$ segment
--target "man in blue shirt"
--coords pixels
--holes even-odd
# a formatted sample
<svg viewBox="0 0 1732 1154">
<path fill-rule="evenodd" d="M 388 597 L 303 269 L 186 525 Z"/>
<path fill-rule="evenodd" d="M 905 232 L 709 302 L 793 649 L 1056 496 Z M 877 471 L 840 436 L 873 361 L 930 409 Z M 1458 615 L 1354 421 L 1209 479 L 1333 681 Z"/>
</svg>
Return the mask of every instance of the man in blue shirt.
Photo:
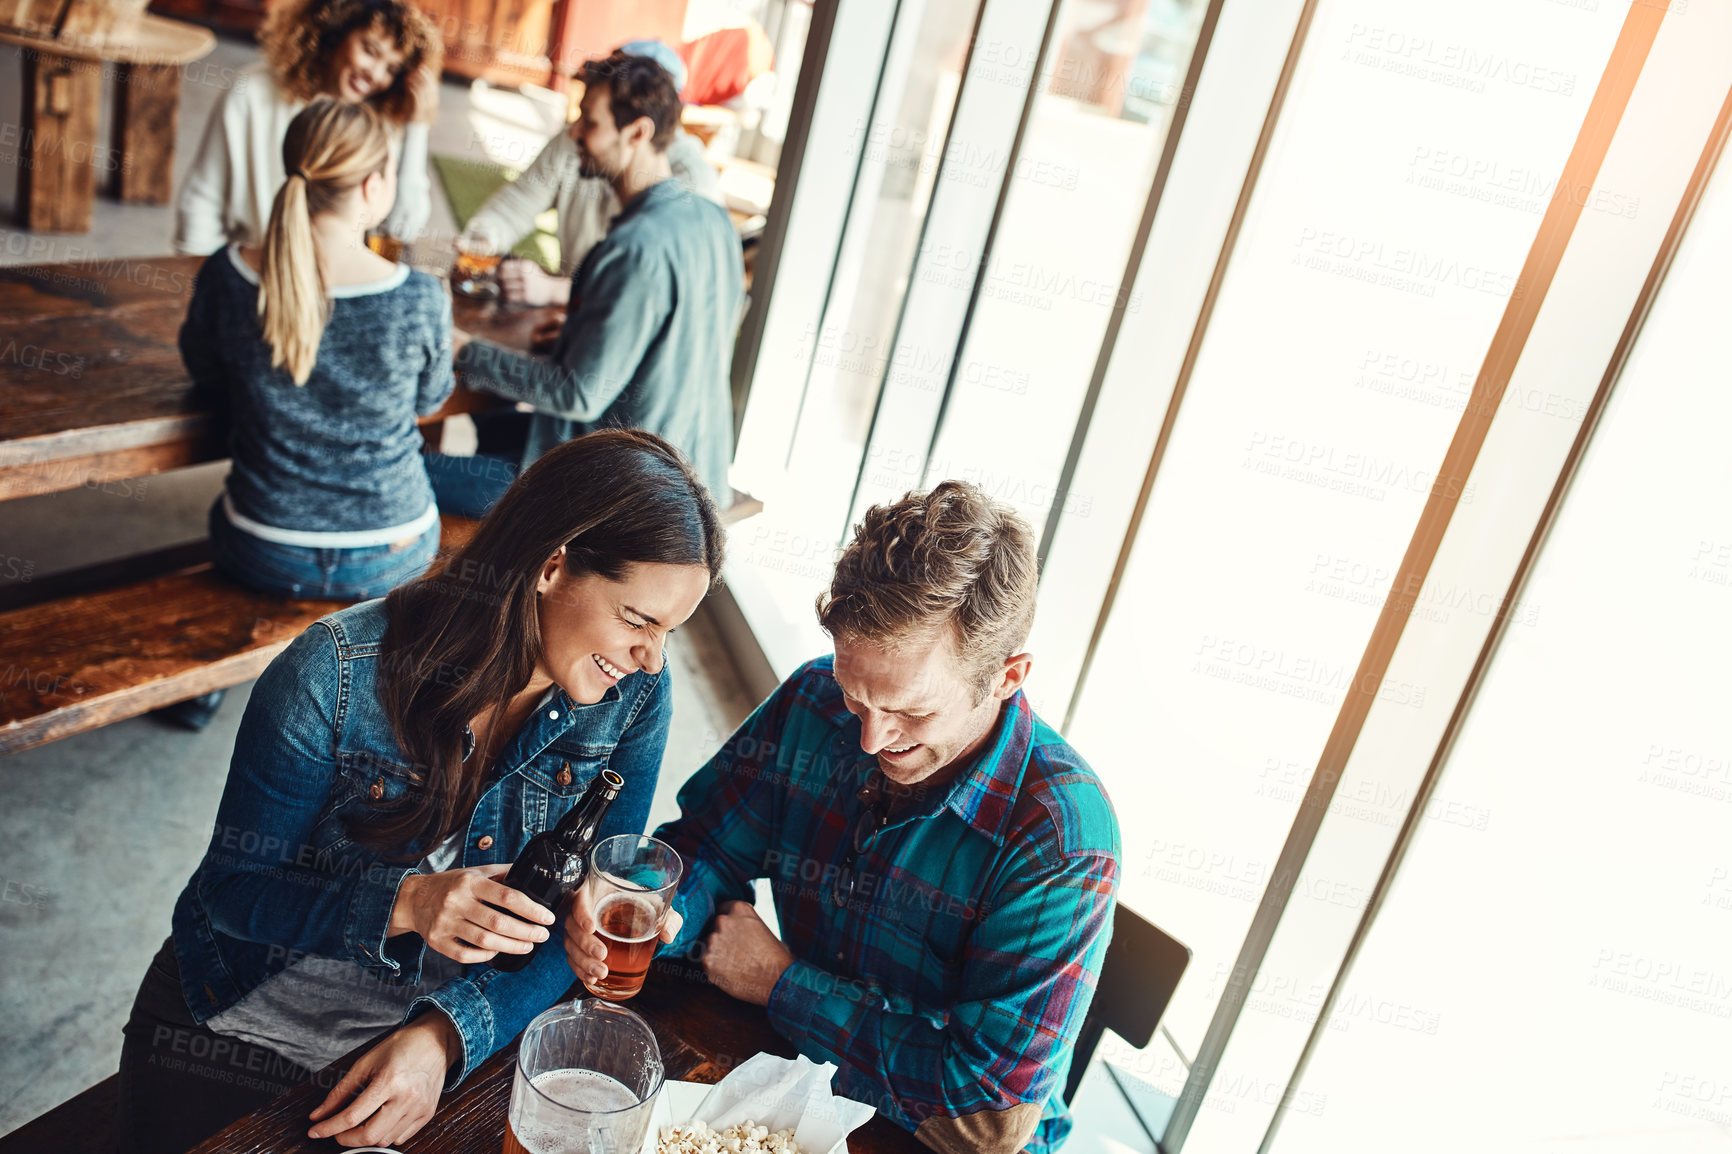
<svg viewBox="0 0 1732 1154">
<path fill-rule="evenodd" d="M 1121 859 L 1118 823 L 1099 779 L 1079 754 L 1035 714 L 1022 690 L 1033 658 L 1021 650 L 1033 619 L 1037 576 L 1035 537 L 1027 523 L 971 485 L 948 480 L 929 492 L 868 510 L 818 609 L 835 651 L 796 670 L 679 791 L 681 818 L 657 830 L 686 863 L 665 951 L 700 955 L 706 976 L 728 994 L 766 1008 L 770 1023 L 803 1054 L 836 1065 L 835 1092 L 866 1103 L 945 1154 L 1050 1154 L 1071 1129 L 1062 1089 L 1108 946 Z M 607 972 L 587 906 L 579 901 L 566 921 L 566 951 L 574 972 L 594 982 Z M 781 936 L 760 920 L 750 900 L 757 877 L 769 878 Z"/>
<path fill-rule="evenodd" d="M 675 182 L 665 151 L 677 126 L 680 104 L 672 79 L 660 65 L 646 57 L 617 53 L 585 64 L 582 75 L 586 88 L 574 137 L 584 175 L 607 179 L 623 207 L 606 238 L 587 254 L 575 274 L 566 316 L 539 335 L 552 339 L 551 358 L 543 361 L 459 333 L 457 363 L 464 385 L 527 404 L 533 411 L 527 423 L 481 419 L 481 450 L 474 459 L 430 454 L 428 464 L 439 506 L 449 512 L 479 517 L 508 486 L 518 470 L 555 445 L 594 429 L 613 426 L 644 428 L 661 436 L 685 452 L 720 504 L 728 505 L 733 422 L 730 377 L 733 344 L 743 305 L 743 268 L 739 240 L 726 211 Z"/>
</svg>

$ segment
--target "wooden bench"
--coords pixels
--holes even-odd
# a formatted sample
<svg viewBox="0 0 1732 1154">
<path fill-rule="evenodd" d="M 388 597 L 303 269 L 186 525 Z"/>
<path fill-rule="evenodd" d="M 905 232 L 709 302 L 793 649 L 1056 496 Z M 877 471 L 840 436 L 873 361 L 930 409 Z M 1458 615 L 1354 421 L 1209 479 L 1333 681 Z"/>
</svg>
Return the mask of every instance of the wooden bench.
<svg viewBox="0 0 1732 1154">
<path fill-rule="evenodd" d="M 117 1154 L 120 1140 L 118 1075 L 112 1075 L 83 1092 L 0 1138 L 0 1154 Z"/>
<path fill-rule="evenodd" d="M 110 191 L 124 203 L 166 204 L 170 201 L 182 68 L 210 52 L 216 40 L 208 29 L 145 14 L 139 0 L 0 0 L 0 43 L 21 46 L 24 67 L 23 134 L 16 163 L 19 173 L 19 223 L 33 231 L 84 233 L 90 230 L 98 173 L 112 174 Z M 104 148 L 97 139 L 102 80 L 112 68 L 114 80 L 113 148 Z"/>
<path fill-rule="evenodd" d="M 328 600 L 288 600 L 244 588 L 214 570 L 206 541 L 76 572 L 0 591 L 0 754 L 15 752 L 255 678 L 276 654 L 313 622 L 348 603 Z M 442 550 L 455 548 L 472 536 L 475 522 L 446 516 L 442 530 Z M 132 576 L 121 584 L 110 583 L 122 572 Z"/>
</svg>

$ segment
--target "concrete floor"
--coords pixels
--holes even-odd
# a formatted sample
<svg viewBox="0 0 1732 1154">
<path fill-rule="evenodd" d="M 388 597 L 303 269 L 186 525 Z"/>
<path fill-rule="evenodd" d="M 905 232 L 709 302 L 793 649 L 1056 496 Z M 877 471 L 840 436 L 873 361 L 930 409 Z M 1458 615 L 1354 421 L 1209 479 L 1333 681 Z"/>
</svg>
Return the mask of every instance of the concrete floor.
<svg viewBox="0 0 1732 1154">
<path fill-rule="evenodd" d="M 143 716 L 0 760 L 0 1039 L 0 1133 L 8 1132 L 115 1071 L 122 1024 L 149 960 L 169 929 L 172 906 L 205 846 L 251 683 L 234 689 L 211 727 L 195 736 Z M 55 572 L 203 537 L 207 510 L 220 489 L 228 465 L 219 463 L 138 480 L 125 495 L 83 489 L 0 503 L 0 574 L 41 579 Z M 677 814 L 673 793 L 755 704 L 738 689 L 727 652 L 701 615 L 679 631 L 669 648 L 676 667 L 673 727 L 651 824 Z M 432 151 L 524 163 L 546 133 L 545 110 L 511 92 L 446 83 Z M 99 197 L 90 234 L 47 237 L 0 225 L 0 264 L 167 254 L 172 236 L 173 207 L 125 206 Z M 189 76 L 183 87 L 176 166 L 177 188 L 221 87 Z M 18 124 L 20 75 L 16 50 L 0 50 L 0 124 Z M 252 45 L 224 37 L 198 74 L 221 79 L 257 57 Z M 0 160 L 0 219 L 11 220 L 16 174 Z M 455 225 L 436 181 L 431 232 L 449 235 Z"/>
</svg>

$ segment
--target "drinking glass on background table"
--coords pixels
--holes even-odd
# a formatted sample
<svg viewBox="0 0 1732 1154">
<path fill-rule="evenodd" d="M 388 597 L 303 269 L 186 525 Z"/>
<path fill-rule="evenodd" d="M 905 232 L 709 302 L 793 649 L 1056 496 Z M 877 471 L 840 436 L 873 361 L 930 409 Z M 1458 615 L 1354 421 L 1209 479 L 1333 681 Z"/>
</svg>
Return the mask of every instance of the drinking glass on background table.
<svg viewBox="0 0 1732 1154">
<path fill-rule="evenodd" d="M 474 298 L 496 298 L 501 294 L 496 271 L 503 256 L 488 238 L 466 232 L 458 237 L 456 243 L 457 254 L 452 281 L 453 290 L 463 296 Z"/>
<path fill-rule="evenodd" d="M 379 232 L 372 232 L 366 235 L 367 246 L 371 251 L 387 260 L 398 262 L 401 258 L 405 243 L 401 239 Z"/>
<path fill-rule="evenodd" d="M 607 949 L 607 976 L 598 983 L 583 983 L 595 997 L 617 1002 L 631 998 L 641 989 L 684 866 L 673 848 L 652 837 L 628 834 L 612 836 L 597 843 L 591 850 L 590 869 L 585 883 L 598 937 Z"/>
<path fill-rule="evenodd" d="M 538 1016 L 524 1031 L 517 1058 L 503 1154 L 637 1154 L 641 1150 L 664 1078 L 663 1062 L 652 1030 L 631 1010 L 593 999 L 560 1004 Z"/>
</svg>

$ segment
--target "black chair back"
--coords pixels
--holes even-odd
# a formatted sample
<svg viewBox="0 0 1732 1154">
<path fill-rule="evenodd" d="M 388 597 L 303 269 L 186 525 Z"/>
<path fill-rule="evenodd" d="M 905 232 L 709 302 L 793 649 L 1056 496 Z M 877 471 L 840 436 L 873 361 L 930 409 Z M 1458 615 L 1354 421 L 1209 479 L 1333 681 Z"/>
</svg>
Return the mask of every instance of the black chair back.
<svg viewBox="0 0 1732 1154">
<path fill-rule="evenodd" d="M 1120 903 L 1115 910 L 1114 930 L 1096 992 L 1074 1052 L 1063 1098 L 1070 1103 L 1106 1028 L 1110 1028 L 1138 1050 L 1149 1044 L 1190 960 L 1190 949 Z"/>
</svg>

